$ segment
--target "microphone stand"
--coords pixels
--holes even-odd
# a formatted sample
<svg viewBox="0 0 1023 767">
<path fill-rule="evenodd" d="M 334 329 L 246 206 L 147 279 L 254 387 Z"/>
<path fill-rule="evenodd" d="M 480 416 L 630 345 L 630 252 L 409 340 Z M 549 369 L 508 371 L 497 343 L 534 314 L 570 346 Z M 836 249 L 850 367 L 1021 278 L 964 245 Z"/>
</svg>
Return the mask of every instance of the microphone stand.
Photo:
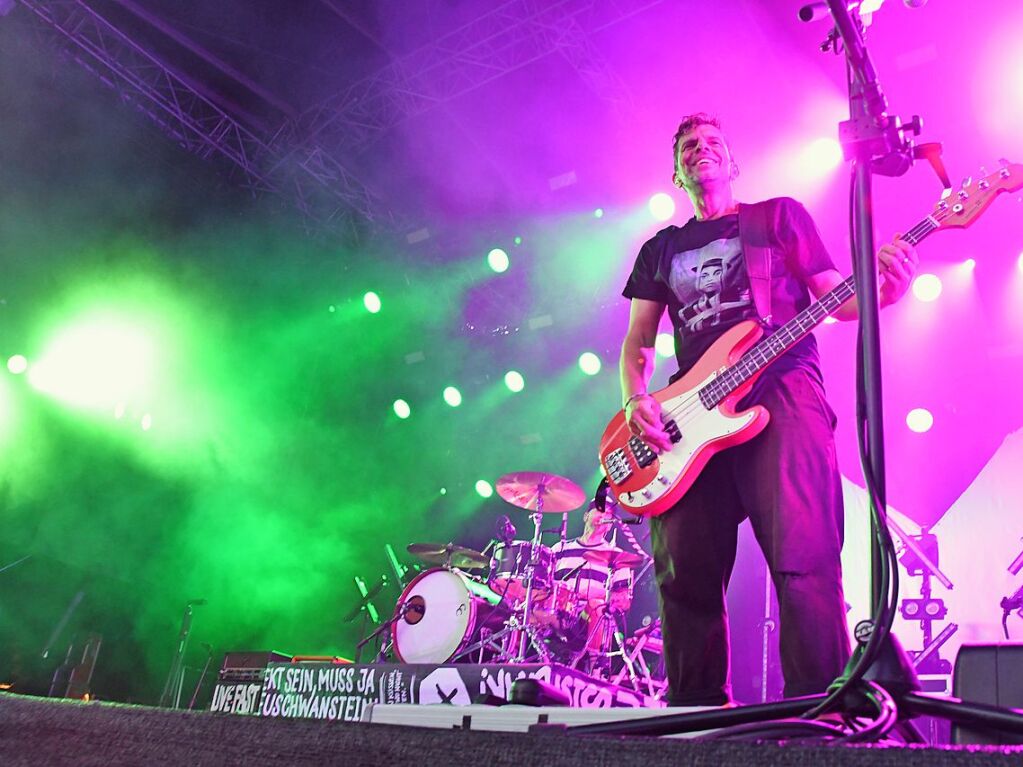
<svg viewBox="0 0 1023 767">
<path fill-rule="evenodd" d="M 193 607 L 207 604 L 205 599 L 189 600 L 185 607 L 174 657 L 172 661 L 171 667 L 158 703 L 158 707 L 166 707 L 169 703 L 171 708 L 178 709 L 180 705 L 185 672 L 184 659 L 190 635 L 193 612 Z"/>
</svg>

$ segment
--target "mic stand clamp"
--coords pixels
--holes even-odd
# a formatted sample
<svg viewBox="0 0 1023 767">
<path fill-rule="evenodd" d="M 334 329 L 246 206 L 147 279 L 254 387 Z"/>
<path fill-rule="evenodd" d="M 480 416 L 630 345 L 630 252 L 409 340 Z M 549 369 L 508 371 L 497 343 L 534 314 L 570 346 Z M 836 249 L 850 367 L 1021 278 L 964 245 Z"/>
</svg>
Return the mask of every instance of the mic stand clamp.
<svg viewBox="0 0 1023 767">
<path fill-rule="evenodd" d="M 415 605 L 411 598 L 397 608 L 393 616 L 388 620 L 380 624 L 374 631 L 359 642 L 356 646 L 356 662 L 358 662 L 364 647 L 370 642 L 386 633 L 387 637 L 381 641 L 380 649 L 377 656 L 377 662 L 385 662 L 392 647 L 392 640 L 390 634 L 391 627 L 409 613 Z"/>
</svg>

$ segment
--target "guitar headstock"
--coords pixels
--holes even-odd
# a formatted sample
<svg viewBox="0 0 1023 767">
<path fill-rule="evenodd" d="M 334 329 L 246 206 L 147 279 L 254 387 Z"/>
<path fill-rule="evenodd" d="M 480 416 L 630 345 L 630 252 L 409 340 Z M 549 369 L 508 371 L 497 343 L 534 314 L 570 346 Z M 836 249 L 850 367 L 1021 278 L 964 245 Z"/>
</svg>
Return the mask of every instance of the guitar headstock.
<svg viewBox="0 0 1023 767">
<path fill-rule="evenodd" d="M 1002 160 L 1000 168 L 975 182 L 970 179 L 966 179 L 959 190 L 954 190 L 935 205 L 932 217 L 939 225 L 939 229 L 948 228 L 964 228 L 972 224 L 988 207 L 997 195 L 1006 192 L 1014 192 L 1023 188 L 1023 165 Z"/>
</svg>

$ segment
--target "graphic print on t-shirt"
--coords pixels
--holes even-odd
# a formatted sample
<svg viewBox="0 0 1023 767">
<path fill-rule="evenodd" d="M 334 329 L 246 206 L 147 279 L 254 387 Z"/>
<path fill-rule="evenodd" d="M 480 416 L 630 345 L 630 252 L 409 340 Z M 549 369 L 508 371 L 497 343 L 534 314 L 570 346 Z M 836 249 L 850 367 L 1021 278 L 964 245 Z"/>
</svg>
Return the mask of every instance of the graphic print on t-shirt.
<svg viewBox="0 0 1023 767">
<path fill-rule="evenodd" d="M 747 316 L 752 308 L 750 289 L 739 238 L 715 240 L 698 249 L 679 252 L 672 257 L 669 278 L 669 284 L 680 304 L 677 321 L 684 335 L 701 332 L 718 326 L 731 324 Z"/>
</svg>

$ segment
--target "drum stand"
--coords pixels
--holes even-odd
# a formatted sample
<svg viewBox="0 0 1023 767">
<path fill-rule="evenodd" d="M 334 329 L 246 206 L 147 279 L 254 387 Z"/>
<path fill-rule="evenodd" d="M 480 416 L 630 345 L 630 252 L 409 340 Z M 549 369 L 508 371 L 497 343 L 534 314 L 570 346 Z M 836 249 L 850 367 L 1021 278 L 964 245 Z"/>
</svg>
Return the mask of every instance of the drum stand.
<svg viewBox="0 0 1023 767">
<path fill-rule="evenodd" d="M 627 673 L 633 689 L 639 689 L 640 680 L 633 665 L 633 659 L 627 651 L 624 639 L 624 635 L 618 623 L 617 612 L 612 606 L 611 601 L 612 582 L 615 569 L 609 569 L 605 589 L 603 610 L 595 622 L 587 638 L 586 647 L 601 631 L 601 650 L 594 656 L 607 662 L 607 668 L 605 679 L 610 680 L 611 676 L 610 670 L 613 657 L 620 657 L 623 662 L 623 669 L 616 679 L 620 679 L 623 673 Z M 595 669 L 591 668 L 590 672 L 594 673 Z M 616 649 L 610 649 L 616 645 Z"/>
<path fill-rule="evenodd" d="M 534 534 L 530 546 L 530 558 L 525 569 L 524 583 L 526 587 L 524 603 L 519 611 L 513 611 L 501 630 L 482 638 L 462 651 L 458 657 L 463 657 L 478 650 L 482 651 L 488 647 L 499 651 L 498 662 L 522 663 L 528 659 L 527 648 L 531 648 L 540 661 L 546 663 L 550 662 L 550 656 L 543 642 L 538 638 L 536 629 L 530 622 L 533 604 L 535 572 L 539 563 L 540 541 L 542 533 L 541 522 L 543 515 L 543 501 L 542 494 L 538 494 L 536 501 L 537 510 L 530 515 L 534 525 Z"/>
<path fill-rule="evenodd" d="M 631 677 L 633 688 L 641 692 L 645 690 L 651 699 L 659 700 L 664 696 L 667 690 L 667 681 L 663 679 L 656 679 L 644 654 L 644 650 L 656 655 L 659 663 L 662 651 L 655 646 L 649 647 L 652 633 L 660 628 L 660 620 L 658 619 L 648 626 L 637 631 L 625 644 L 632 647 L 627 656 L 627 662 L 619 672 L 609 681 L 613 684 L 620 685 L 629 670 L 628 660 L 634 663 L 639 669 L 638 679 L 643 688 L 637 685 L 636 679 Z"/>
</svg>

